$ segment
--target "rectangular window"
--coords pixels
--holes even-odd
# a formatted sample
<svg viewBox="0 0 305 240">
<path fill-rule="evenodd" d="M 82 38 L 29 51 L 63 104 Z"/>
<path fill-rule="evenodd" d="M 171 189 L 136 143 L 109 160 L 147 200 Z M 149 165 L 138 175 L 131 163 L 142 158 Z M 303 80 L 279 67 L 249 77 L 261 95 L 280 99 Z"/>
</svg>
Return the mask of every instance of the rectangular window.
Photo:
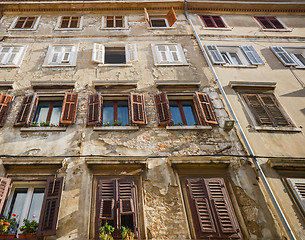
<svg viewBox="0 0 305 240">
<path fill-rule="evenodd" d="M 172 7 L 166 15 L 165 14 L 157 15 L 149 15 L 149 14 L 146 8 L 144 8 L 145 18 L 146 22 L 148 23 L 149 27 L 156 28 L 161 28 L 172 27 L 174 23 L 175 23 L 177 19 L 174 9 Z"/>
<path fill-rule="evenodd" d="M 46 123 L 50 124 L 51 125 L 59 125 L 60 120 L 61 116 L 62 108 L 62 100 L 60 101 L 39 101 L 36 113 L 34 120 L 37 124 Z"/>
<path fill-rule="evenodd" d="M 126 126 L 124 125 L 129 125 L 129 118 L 128 101 L 126 100 L 104 100 L 103 105 L 103 125 L 107 124 L 105 123 L 110 123 L 110 125 L 113 125 L 116 121 L 119 125 Z"/>
<path fill-rule="evenodd" d="M 302 68 L 305 67 L 305 48 L 291 47 L 284 47 L 276 46 L 272 46 L 270 47 L 272 51 L 282 63 L 286 66 L 293 66 Z"/>
<path fill-rule="evenodd" d="M 51 66 L 61 67 L 76 66 L 77 51 L 77 47 L 74 45 L 52 45 L 54 46 L 49 46 L 45 60 L 43 66 L 46 67 L 53 67 Z"/>
<path fill-rule="evenodd" d="M 36 30 L 40 19 L 40 17 L 34 16 L 23 16 L 21 17 L 17 17 L 12 24 L 9 29 L 10 30 Z"/>
<path fill-rule="evenodd" d="M 259 22 L 264 29 L 285 29 L 285 27 L 276 17 L 270 16 L 256 16 L 257 21 Z"/>
<path fill-rule="evenodd" d="M 56 30 L 80 30 L 82 29 L 83 17 L 81 16 L 60 16 L 57 21 Z"/>
<path fill-rule="evenodd" d="M 187 64 L 183 51 L 183 50 L 180 44 L 170 44 L 166 45 L 152 45 L 152 49 L 154 57 L 155 65 L 183 65 Z"/>
<path fill-rule="evenodd" d="M 26 48 L 26 46 L 13 46 L 3 45 L 1 46 L 0 47 L 0 67 L 20 67 L 22 60 L 25 54 Z"/>
<path fill-rule="evenodd" d="M 200 15 L 201 18 L 205 26 L 205 27 L 210 28 L 226 28 L 226 26 L 221 16 L 207 15 Z"/>
<path fill-rule="evenodd" d="M 197 125 L 198 123 L 196 114 L 195 109 L 193 105 L 193 101 L 191 100 L 171 100 L 171 98 L 170 97 L 169 103 L 174 125 Z"/>
<path fill-rule="evenodd" d="M 108 28 L 123 28 L 124 26 L 124 16 L 105 16 L 105 27 Z"/>
<path fill-rule="evenodd" d="M 125 49 L 124 47 L 105 47 L 105 64 L 126 64 Z"/>
<path fill-rule="evenodd" d="M 156 18 L 152 18 L 150 19 L 151 27 L 168 27 L 168 24 L 166 19 L 164 18 L 165 19 L 159 18 L 160 19 Z"/>
</svg>

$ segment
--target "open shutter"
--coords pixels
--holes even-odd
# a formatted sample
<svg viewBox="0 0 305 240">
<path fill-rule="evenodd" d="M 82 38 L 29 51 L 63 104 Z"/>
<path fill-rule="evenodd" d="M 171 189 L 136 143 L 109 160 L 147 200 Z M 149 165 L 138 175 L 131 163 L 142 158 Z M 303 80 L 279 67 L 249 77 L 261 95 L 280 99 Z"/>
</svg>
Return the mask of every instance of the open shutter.
<svg viewBox="0 0 305 240">
<path fill-rule="evenodd" d="M 213 109 L 213 107 L 210 99 L 208 95 L 200 92 L 196 92 L 194 96 L 194 99 L 195 105 L 199 106 L 199 114 L 201 118 L 202 121 L 203 119 L 203 122 L 211 124 L 215 124 L 217 125 L 218 123 L 216 115 Z"/>
<path fill-rule="evenodd" d="M 166 93 L 161 93 L 154 96 L 154 97 L 156 109 L 159 125 L 165 125 L 172 124 L 173 122 L 172 116 L 171 114 L 170 107 L 167 95 Z"/>
<path fill-rule="evenodd" d="M 221 54 L 221 53 L 216 45 L 205 45 L 205 47 L 211 59 L 214 64 L 224 64 L 226 63 Z"/>
<path fill-rule="evenodd" d="M 105 48 L 106 47 L 102 44 L 94 43 L 93 48 L 92 62 L 93 61 L 99 63 L 104 64 Z"/>
<path fill-rule="evenodd" d="M 13 96 L 2 94 L 0 94 L 0 127 L 3 127 L 5 120 L 9 110 L 9 108 L 11 104 L 13 97 Z"/>
<path fill-rule="evenodd" d="M 264 65 L 264 63 L 260 56 L 259 55 L 255 50 L 252 45 L 247 45 L 249 46 L 241 46 L 242 49 L 247 57 L 251 63 L 251 64 L 256 65 Z"/>
<path fill-rule="evenodd" d="M 221 17 L 222 16 L 211 16 L 213 19 L 215 23 L 216 27 L 221 28 L 225 28 L 226 26 L 223 21 Z"/>
<path fill-rule="evenodd" d="M 285 66 L 293 66 L 298 65 L 294 60 L 284 49 L 285 48 L 283 48 L 279 46 L 272 46 L 270 47 L 272 51 Z"/>
<path fill-rule="evenodd" d="M 15 126 L 21 126 L 30 124 L 30 123 L 32 119 L 31 119 L 34 113 L 33 112 L 34 105 L 37 105 L 38 101 L 38 100 L 35 95 L 28 95 L 24 97 L 22 104 L 17 115 L 16 121 L 15 122 Z"/>
<path fill-rule="evenodd" d="M 171 61 L 170 54 L 168 46 L 164 45 L 156 45 L 158 46 L 154 46 L 155 50 L 157 55 L 158 63 L 166 63 Z"/>
<path fill-rule="evenodd" d="M 61 116 L 60 124 L 73 124 L 75 123 L 77 107 L 78 99 L 78 93 L 66 93 L 65 96 L 63 103 L 62 111 Z"/>
<path fill-rule="evenodd" d="M 2 177 L 0 177 L 0 214 L 1 214 L 4 207 L 4 204 L 7 197 L 8 196 L 11 184 L 11 179 Z"/>
<path fill-rule="evenodd" d="M 145 103 L 144 96 L 143 94 L 131 93 L 130 92 L 130 97 L 131 115 L 131 120 L 133 124 L 147 124 L 145 108 Z"/>
<path fill-rule="evenodd" d="M 171 8 L 167 14 L 167 18 L 169 26 L 172 27 L 172 25 L 176 22 L 177 18 L 175 13 L 174 8 Z"/>
<path fill-rule="evenodd" d="M 289 178 L 287 178 L 287 180 L 293 192 L 304 213 L 305 213 L 305 179 Z"/>
<path fill-rule="evenodd" d="M 150 18 L 148 12 L 146 8 L 144 8 L 145 18 L 145 19 L 151 28 Z"/>
<path fill-rule="evenodd" d="M 101 106 L 100 95 L 98 94 L 90 94 L 88 98 L 88 102 L 87 119 L 87 125 L 95 125 L 101 123 L 100 121 L 101 119 L 100 114 L 101 116 Z"/>
<path fill-rule="evenodd" d="M 55 235 L 57 226 L 61 197 L 63 186 L 63 179 L 61 176 L 60 178 L 50 179 L 47 180 L 45 192 L 42 207 L 40 216 L 38 229 L 37 234 L 39 236 L 48 236 Z"/>
<path fill-rule="evenodd" d="M 138 61 L 137 51 L 136 46 L 136 44 L 127 44 L 125 47 L 126 62 L 128 63 L 131 62 Z"/>
</svg>

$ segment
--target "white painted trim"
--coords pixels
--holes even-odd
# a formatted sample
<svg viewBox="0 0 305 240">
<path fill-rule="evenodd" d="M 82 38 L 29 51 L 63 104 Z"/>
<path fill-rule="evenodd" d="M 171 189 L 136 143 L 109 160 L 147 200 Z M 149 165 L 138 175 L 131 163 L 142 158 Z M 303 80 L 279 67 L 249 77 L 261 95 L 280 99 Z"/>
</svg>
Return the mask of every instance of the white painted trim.
<svg viewBox="0 0 305 240">
<path fill-rule="evenodd" d="M 93 127 L 93 130 L 96 131 L 135 131 L 139 130 L 139 126 L 102 126 L 100 127 Z"/>
<path fill-rule="evenodd" d="M 40 21 L 41 16 L 17 16 L 14 20 L 10 26 L 8 30 L 13 31 L 33 31 L 37 30 L 38 26 L 38 25 Z M 33 27 L 29 29 L 16 29 L 14 28 L 19 18 L 20 17 L 35 17 L 35 22 Z"/>
<path fill-rule="evenodd" d="M 57 22 L 54 30 L 59 31 L 78 31 L 83 30 L 83 18 L 84 18 L 83 16 L 71 15 L 62 15 L 64 16 L 59 16 L 57 20 Z M 80 17 L 79 23 L 79 27 L 77 28 L 60 28 L 60 25 L 62 17 L 75 17 L 73 16 Z"/>
</svg>

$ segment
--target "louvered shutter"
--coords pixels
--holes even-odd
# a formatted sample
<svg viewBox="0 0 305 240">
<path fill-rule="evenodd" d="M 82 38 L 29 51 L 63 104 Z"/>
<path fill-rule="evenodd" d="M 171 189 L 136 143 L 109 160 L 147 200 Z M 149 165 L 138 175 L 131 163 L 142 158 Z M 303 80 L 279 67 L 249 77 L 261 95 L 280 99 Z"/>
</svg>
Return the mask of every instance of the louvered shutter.
<svg viewBox="0 0 305 240">
<path fill-rule="evenodd" d="M 283 48 L 279 46 L 272 46 L 270 47 L 272 51 L 285 66 L 293 66 L 298 65 L 294 60 L 284 49 L 285 48 Z"/>
<path fill-rule="evenodd" d="M 171 8 L 167 14 L 167 19 L 170 27 L 176 22 L 177 18 L 175 13 L 174 8 Z"/>
<path fill-rule="evenodd" d="M 256 18 L 260 23 L 263 27 L 263 28 L 268 29 L 272 29 L 274 28 L 270 22 L 268 21 L 267 17 L 256 17 Z"/>
<path fill-rule="evenodd" d="M 170 54 L 170 62 L 175 62 L 173 63 L 180 62 L 181 62 L 179 53 L 178 46 L 176 45 L 169 45 L 167 46 L 166 46 L 168 50 L 168 51 Z"/>
<path fill-rule="evenodd" d="M 304 213 L 305 213 L 305 179 L 289 178 L 287 178 L 287 180 L 292 190 L 294 195 L 297 200 L 297 201 L 301 207 Z"/>
<path fill-rule="evenodd" d="M 146 124 L 147 122 L 146 118 L 145 105 L 144 94 L 130 93 L 130 98 L 131 120 L 133 124 Z"/>
<path fill-rule="evenodd" d="M 214 64 L 224 64 L 226 63 L 221 54 L 221 53 L 216 45 L 205 45 L 205 47 L 211 59 Z"/>
<path fill-rule="evenodd" d="M 131 62 L 138 61 L 137 51 L 136 46 L 136 44 L 127 44 L 125 47 L 126 62 L 128 63 Z"/>
<path fill-rule="evenodd" d="M 13 97 L 13 96 L 2 94 L 0 94 L 0 127 L 3 127 L 5 120 L 9 110 L 9 108 L 11 104 Z"/>
<path fill-rule="evenodd" d="M 218 124 L 217 118 L 215 113 L 210 99 L 208 95 L 200 92 L 196 92 L 194 96 L 194 101 L 199 107 L 199 114 L 203 122 L 211 124 Z"/>
<path fill-rule="evenodd" d="M 78 93 L 66 93 L 65 96 L 63 103 L 62 111 L 61 115 L 60 124 L 74 124 L 75 122 L 77 109 L 78 97 Z"/>
<path fill-rule="evenodd" d="M 241 46 L 242 49 L 247 57 L 251 63 L 251 64 L 256 65 L 264 65 L 264 62 L 263 61 L 252 45 L 247 45 L 249 46 Z"/>
<path fill-rule="evenodd" d="M 90 94 L 88 98 L 88 102 L 87 119 L 87 125 L 95 125 L 101 123 L 101 105 L 100 94 Z"/>
<path fill-rule="evenodd" d="M 34 105 L 37 105 L 38 101 L 38 100 L 35 95 L 28 95 L 24 97 L 22 104 L 17 115 L 16 121 L 15 122 L 15 126 L 21 126 L 30 124 L 30 123 L 32 119 L 31 119 L 34 113 L 33 112 Z"/>
<path fill-rule="evenodd" d="M 223 21 L 221 17 L 222 16 L 211 16 L 213 19 L 215 23 L 216 27 L 221 28 L 225 28 L 226 26 Z"/>
<path fill-rule="evenodd" d="M 105 48 L 106 47 L 102 44 L 94 43 L 93 48 L 92 62 L 93 61 L 99 63 L 104 64 Z"/>
<path fill-rule="evenodd" d="M 212 20 L 211 16 L 209 15 L 202 15 L 200 16 L 205 25 L 205 27 L 217 27 Z"/>
<path fill-rule="evenodd" d="M 1 214 L 4 207 L 5 201 L 9 193 L 10 188 L 11 184 L 11 179 L 2 177 L 0 177 L 0 214 Z"/>
<path fill-rule="evenodd" d="M 58 221 L 59 209 L 60 205 L 63 186 L 63 179 L 61 176 L 60 178 L 50 179 L 47 180 L 44 196 L 42 207 L 40 215 L 39 224 L 37 234 L 39 236 L 48 236 L 55 235 Z"/>
<path fill-rule="evenodd" d="M 145 19 L 151 28 L 150 18 L 146 8 L 144 8 L 145 18 Z"/>
<path fill-rule="evenodd" d="M 156 109 L 159 125 L 165 125 L 172 124 L 173 122 L 172 116 L 171 114 L 170 107 L 167 95 L 166 93 L 161 93 L 154 96 L 154 97 Z"/>
<path fill-rule="evenodd" d="M 281 23 L 276 17 L 268 17 L 268 20 L 273 24 L 274 28 L 279 29 L 285 29 L 285 28 Z"/>
</svg>

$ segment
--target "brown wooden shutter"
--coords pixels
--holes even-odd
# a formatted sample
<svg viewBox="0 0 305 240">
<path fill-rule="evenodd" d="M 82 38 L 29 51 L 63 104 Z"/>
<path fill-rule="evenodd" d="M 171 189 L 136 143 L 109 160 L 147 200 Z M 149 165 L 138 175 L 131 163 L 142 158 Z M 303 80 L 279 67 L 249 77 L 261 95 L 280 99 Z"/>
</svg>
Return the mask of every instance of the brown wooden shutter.
<svg viewBox="0 0 305 240">
<path fill-rule="evenodd" d="M 159 125 L 168 125 L 173 123 L 172 115 L 171 114 L 170 107 L 167 95 L 166 93 L 161 93 L 154 96 L 156 109 Z"/>
<path fill-rule="evenodd" d="M 167 14 L 167 19 L 170 27 L 176 22 L 177 18 L 175 13 L 174 8 L 171 8 Z"/>
<path fill-rule="evenodd" d="M 9 110 L 9 108 L 11 104 L 13 97 L 13 96 L 2 94 L 0 94 L 0 127 L 3 127 L 5 120 Z"/>
<path fill-rule="evenodd" d="M 11 179 L 9 178 L 0 177 L 0 213 L 1 215 L 3 208 L 4 210 L 4 204 L 7 197 L 8 196 L 11 184 Z"/>
<path fill-rule="evenodd" d="M 148 12 L 146 8 L 144 8 L 145 18 L 145 19 L 148 23 L 151 28 L 150 18 Z"/>
<path fill-rule="evenodd" d="M 101 104 L 100 95 L 98 94 L 90 94 L 88 98 L 88 102 L 87 117 L 87 125 L 95 125 L 101 123 Z"/>
<path fill-rule="evenodd" d="M 38 229 L 37 234 L 39 236 L 46 236 L 55 235 L 57 226 L 61 197 L 63 186 L 63 179 L 61 176 L 60 178 L 50 179 L 47 180 L 44 196 L 41 212 L 40 216 Z"/>
<path fill-rule="evenodd" d="M 147 122 L 146 118 L 145 105 L 144 94 L 130 93 L 130 102 L 131 122 L 134 124 L 146 124 Z"/>
<path fill-rule="evenodd" d="M 201 118 L 201 119 L 204 123 L 215 124 L 217 125 L 218 123 L 216 115 L 213 109 L 213 107 L 210 99 L 208 95 L 200 92 L 196 92 L 194 96 L 194 100 L 195 105 L 196 107 L 196 103 L 199 109 L 199 114 Z"/>
<path fill-rule="evenodd" d="M 78 97 L 78 93 L 66 93 L 65 96 L 63 103 L 62 111 L 61 116 L 60 124 L 74 124 L 75 122 L 77 109 Z"/>
<path fill-rule="evenodd" d="M 35 113 L 33 110 L 34 105 L 36 106 L 38 103 L 38 97 L 37 99 L 35 95 L 28 95 L 24 97 L 22 104 L 17 115 L 16 121 L 15 122 L 15 126 L 20 126 L 29 125 L 31 122 L 32 118 Z"/>
</svg>

